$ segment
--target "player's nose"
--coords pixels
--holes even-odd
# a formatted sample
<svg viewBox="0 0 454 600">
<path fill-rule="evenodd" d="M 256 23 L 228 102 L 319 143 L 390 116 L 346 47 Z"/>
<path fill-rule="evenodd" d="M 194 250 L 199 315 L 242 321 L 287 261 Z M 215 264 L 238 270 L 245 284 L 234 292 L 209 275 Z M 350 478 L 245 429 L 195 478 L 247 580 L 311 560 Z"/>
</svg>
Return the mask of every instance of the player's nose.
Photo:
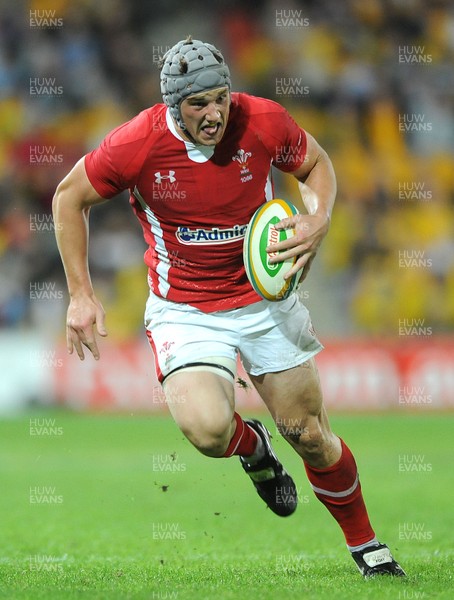
<svg viewBox="0 0 454 600">
<path fill-rule="evenodd" d="M 212 122 L 216 121 L 220 118 L 221 114 L 218 108 L 215 103 L 216 102 L 212 102 L 207 105 L 206 113 L 205 114 L 206 120 Z"/>
</svg>

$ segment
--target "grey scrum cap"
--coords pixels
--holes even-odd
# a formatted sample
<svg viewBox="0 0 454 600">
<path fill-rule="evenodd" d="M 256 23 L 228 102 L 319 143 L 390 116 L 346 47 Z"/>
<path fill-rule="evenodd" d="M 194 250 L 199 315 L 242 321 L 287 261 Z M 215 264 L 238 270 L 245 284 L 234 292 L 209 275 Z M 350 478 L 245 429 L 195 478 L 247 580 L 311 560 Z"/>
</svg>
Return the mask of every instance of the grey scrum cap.
<svg viewBox="0 0 454 600">
<path fill-rule="evenodd" d="M 226 86 L 230 89 L 231 85 L 229 69 L 220 51 L 214 45 L 189 38 L 179 42 L 167 51 L 162 60 L 162 66 L 160 78 L 161 82 L 161 91 L 164 102 L 169 108 L 172 116 L 180 127 L 184 127 L 179 106 L 183 100 L 190 95 L 195 94 L 208 90 Z"/>
</svg>

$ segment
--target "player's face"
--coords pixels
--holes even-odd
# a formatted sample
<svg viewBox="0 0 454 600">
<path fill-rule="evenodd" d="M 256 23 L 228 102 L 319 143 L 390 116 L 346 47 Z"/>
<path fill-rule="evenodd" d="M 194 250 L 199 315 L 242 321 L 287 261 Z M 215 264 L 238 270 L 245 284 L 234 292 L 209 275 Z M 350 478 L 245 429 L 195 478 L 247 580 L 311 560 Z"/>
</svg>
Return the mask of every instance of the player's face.
<svg viewBox="0 0 454 600">
<path fill-rule="evenodd" d="M 182 102 L 180 108 L 182 119 L 186 127 L 181 133 L 187 132 L 192 140 L 199 144 L 210 146 L 215 145 L 220 142 L 224 134 L 228 121 L 230 106 L 230 95 L 227 87 L 223 87 L 190 96 Z"/>
</svg>

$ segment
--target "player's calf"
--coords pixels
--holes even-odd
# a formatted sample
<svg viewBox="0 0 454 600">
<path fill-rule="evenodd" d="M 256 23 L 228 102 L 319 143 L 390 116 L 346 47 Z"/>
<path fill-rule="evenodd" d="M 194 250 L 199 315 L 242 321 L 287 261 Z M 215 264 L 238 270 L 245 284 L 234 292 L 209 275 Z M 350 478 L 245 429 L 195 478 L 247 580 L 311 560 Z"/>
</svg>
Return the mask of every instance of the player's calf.
<svg viewBox="0 0 454 600">
<path fill-rule="evenodd" d="M 302 458 L 306 462 L 315 467 L 322 468 L 330 465 L 337 459 L 339 452 L 339 443 L 338 438 L 329 431 L 324 431 L 317 418 L 285 418 L 276 418 L 276 425 L 278 430 L 281 434 Z"/>
</svg>

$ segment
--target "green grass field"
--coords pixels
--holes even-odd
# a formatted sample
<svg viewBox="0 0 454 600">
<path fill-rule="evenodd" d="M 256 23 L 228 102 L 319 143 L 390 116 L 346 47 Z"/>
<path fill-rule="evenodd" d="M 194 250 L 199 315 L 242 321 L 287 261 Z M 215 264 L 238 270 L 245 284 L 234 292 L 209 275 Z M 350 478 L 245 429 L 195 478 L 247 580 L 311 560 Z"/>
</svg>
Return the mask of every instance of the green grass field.
<svg viewBox="0 0 454 600">
<path fill-rule="evenodd" d="M 264 419 L 274 434 L 276 451 L 296 480 L 301 502 L 296 514 L 283 520 L 266 509 L 236 459 L 216 460 L 203 457 L 190 447 L 168 416 L 121 415 L 80 415 L 55 411 L 0 420 L 1 491 L 0 496 L 1 541 L 0 568 L 0 598 L 43 599 L 53 598 L 217 600 L 244 599 L 278 600 L 295 598 L 378 599 L 453 598 L 454 590 L 452 578 L 454 525 L 452 460 L 454 415 L 407 415 L 333 416 L 333 429 L 346 440 L 356 455 L 369 514 L 380 540 L 387 542 L 409 575 L 404 579 L 363 580 L 346 550 L 342 534 L 324 507 L 313 497 L 299 459 L 276 432 L 267 415 Z"/>
</svg>

